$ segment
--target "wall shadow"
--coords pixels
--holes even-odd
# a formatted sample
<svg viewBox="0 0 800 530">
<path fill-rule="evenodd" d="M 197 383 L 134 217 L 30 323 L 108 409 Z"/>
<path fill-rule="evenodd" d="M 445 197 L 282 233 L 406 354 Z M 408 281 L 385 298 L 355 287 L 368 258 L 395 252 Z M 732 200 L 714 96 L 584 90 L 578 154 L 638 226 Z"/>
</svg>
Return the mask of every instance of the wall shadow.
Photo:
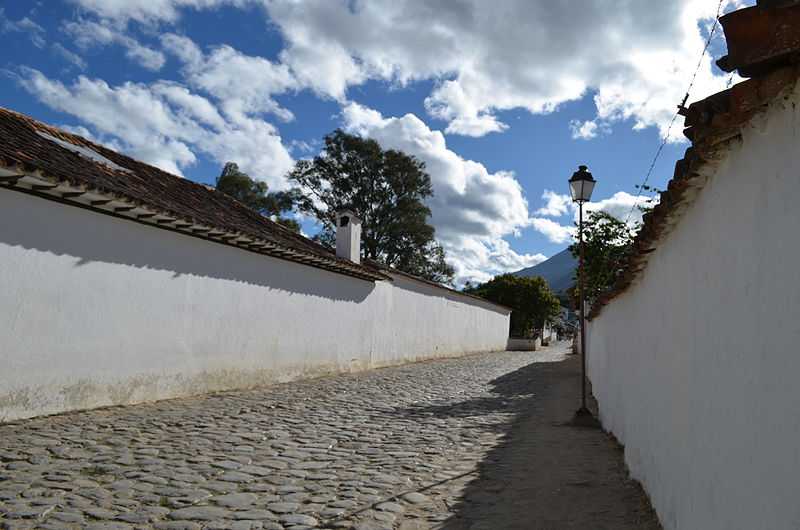
<svg viewBox="0 0 800 530">
<path fill-rule="evenodd" d="M 80 268 L 95 263 L 106 263 L 160 271 L 168 271 L 176 278 L 186 275 L 238 282 L 297 294 L 315 296 L 341 301 L 362 302 L 375 288 L 376 283 L 256 253 L 230 246 L 98 213 L 10 190 L 0 190 L 0 245 L 4 245 L 75 258 L 74 268 Z"/>
<path fill-rule="evenodd" d="M 395 287 L 415 293 L 420 295 L 444 299 L 445 300 L 493 311 L 504 315 L 509 313 L 493 303 L 447 289 L 433 286 L 421 281 L 410 278 L 403 274 L 393 273 L 395 271 L 387 271 L 393 278 Z"/>
<path fill-rule="evenodd" d="M 452 405 L 413 407 L 401 412 L 412 419 L 432 415 L 443 417 L 489 416 L 500 411 L 514 413 L 511 422 L 479 426 L 502 435 L 501 441 L 488 452 L 455 505 L 450 507 L 452 516 L 435 528 L 443 530 L 551 530 L 578 529 L 637 530 L 660 530 L 660 525 L 641 486 L 628 476 L 620 446 L 602 430 L 577 427 L 568 424 L 579 403 L 579 360 L 577 356 L 554 362 L 535 362 L 492 381 L 492 396 L 466 400 Z"/>
</svg>

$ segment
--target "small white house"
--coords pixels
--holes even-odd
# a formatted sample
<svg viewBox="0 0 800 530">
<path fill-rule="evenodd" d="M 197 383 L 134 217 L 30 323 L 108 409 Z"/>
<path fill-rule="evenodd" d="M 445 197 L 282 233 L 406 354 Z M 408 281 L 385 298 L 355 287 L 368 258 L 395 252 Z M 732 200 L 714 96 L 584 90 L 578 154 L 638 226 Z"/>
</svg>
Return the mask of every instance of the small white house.
<svg viewBox="0 0 800 530">
<path fill-rule="evenodd" d="M 360 262 L 360 220 L 350 212 L 340 212 L 335 253 L 261 216 L 221 193 L 0 107 L 0 316 L 0 421 L 100 406 L 125 404 L 253 386 L 342 371 L 351 371 L 437 357 L 506 349 L 510 310 L 415 277 Z"/>
</svg>

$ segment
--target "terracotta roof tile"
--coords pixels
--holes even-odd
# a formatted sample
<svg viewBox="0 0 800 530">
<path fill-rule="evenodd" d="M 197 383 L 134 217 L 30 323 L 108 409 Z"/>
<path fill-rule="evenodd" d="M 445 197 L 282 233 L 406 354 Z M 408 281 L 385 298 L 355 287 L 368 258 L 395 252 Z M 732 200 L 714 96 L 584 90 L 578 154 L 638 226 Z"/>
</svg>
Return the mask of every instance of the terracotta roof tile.
<svg viewBox="0 0 800 530">
<path fill-rule="evenodd" d="M 756 6 L 734 11 L 720 18 L 720 22 L 725 32 L 729 54 L 718 61 L 718 65 L 724 70 L 730 72 L 737 69 L 743 77 L 758 76 L 779 66 L 792 62 L 797 62 L 800 45 L 800 12 L 798 0 L 774 0 L 766 2 L 762 0 Z"/>
</svg>

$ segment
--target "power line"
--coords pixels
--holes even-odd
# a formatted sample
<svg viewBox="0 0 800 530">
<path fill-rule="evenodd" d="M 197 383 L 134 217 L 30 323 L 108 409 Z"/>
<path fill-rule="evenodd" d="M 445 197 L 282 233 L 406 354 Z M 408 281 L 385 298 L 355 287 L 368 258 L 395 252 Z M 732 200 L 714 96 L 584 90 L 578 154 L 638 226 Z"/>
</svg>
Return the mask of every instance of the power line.
<svg viewBox="0 0 800 530">
<path fill-rule="evenodd" d="M 704 58 L 709 48 L 719 24 L 719 20 L 723 4 L 726 0 L 719 0 L 716 13 L 715 19 L 704 46 L 696 67 L 689 83 L 687 90 L 681 103 L 672 117 L 665 135 L 656 152 L 643 181 L 639 188 L 640 190 L 644 191 L 654 170 L 660 156 L 669 139 L 673 127 L 677 119 L 689 98 L 692 89 L 695 83 Z M 635 200 L 625 219 L 625 224 L 627 225 L 634 210 L 638 207 L 639 197 L 637 192 Z M 733 77 L 732 74 L 728 81 L 728 88 L 732 82 Z"/>
<path fill-rule="evenodd" d="M 726 83 L 726 90 L 730 88 L 732 86 L 735 75 L 735 72 L 731 72 L 728 79 Z"/>
</svg>

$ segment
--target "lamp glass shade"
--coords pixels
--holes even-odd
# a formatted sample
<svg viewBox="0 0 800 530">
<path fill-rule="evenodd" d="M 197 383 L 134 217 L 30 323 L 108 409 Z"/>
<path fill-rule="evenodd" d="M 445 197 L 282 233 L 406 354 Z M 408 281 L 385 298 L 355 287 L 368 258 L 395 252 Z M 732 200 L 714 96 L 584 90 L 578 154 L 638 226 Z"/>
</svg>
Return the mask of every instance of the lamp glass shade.
<svg viewBox="0 0 800 530">
<path fill-rule="evenodd" d="M 579 171 L 575 172 L 569 182 L 571 195 L 573 202 L 587 202 L 591 200 L 592 193 L 596 182 L 588 171 L 586 166 L 580 166 Z"/>
</svg>

